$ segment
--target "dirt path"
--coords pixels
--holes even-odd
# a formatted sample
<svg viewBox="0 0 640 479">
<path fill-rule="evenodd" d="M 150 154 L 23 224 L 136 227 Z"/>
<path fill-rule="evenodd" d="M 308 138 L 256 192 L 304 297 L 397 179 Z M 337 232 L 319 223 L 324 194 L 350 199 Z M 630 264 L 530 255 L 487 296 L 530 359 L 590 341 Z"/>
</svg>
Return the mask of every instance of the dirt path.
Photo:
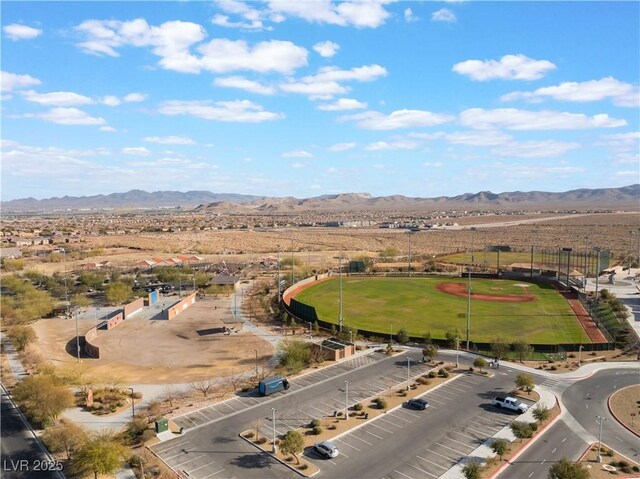
<svg viewBox="0 0 640 479">
<path fill-rule="evenodd" d="M 523 288 L 524 295 L 495 295 L 471 293 L 471 297 L 475 300 L 495 302 L 530 302 L 535 300 L 535 296 L 528 292 L 528 288 Z M 446 294 L 450 294 L 459 297 L 467 297 L 468 294 L 466 285 L 462 283 L 443 283 L 445 282 L 437 284 L 436 289 Z"/>
<path fill-rule="evenodd" d="M 603 334 L 589 315 L 582 304 L 575 295 L 576 294 L 559 291 L 562 296 L 567 300 L 569 304 L 588 337 L 592 343 L 606 343 L 607 341 Z"/>
</svg>

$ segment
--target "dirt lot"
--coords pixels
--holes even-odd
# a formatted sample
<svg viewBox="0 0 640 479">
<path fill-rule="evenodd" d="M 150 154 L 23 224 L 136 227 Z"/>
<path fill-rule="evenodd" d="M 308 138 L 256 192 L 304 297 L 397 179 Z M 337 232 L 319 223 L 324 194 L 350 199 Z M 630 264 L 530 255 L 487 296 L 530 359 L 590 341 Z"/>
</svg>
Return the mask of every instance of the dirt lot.
<svg viewBox="0 0 640 479">
<path fill-rule="evenodd" d="M 255 368 L 255 355 L 254 350 L 258 350 L 259 362 L 264 364 L 273 353 L 273 347 L 261 338 L 246 332 L 224 334 L 224 320 L 232 320 L 229 311 L 228 300 L 206 299 L 198 302 L 172 321 L 158 320 L 128 319 L 112 330 L 100 330 L 94 343 L 101 348 L 101 359 L 82 358 L 83 363 L 90 366 L 90 374 L 98 378 L 116 377 L 123 382 L 144 384 L 185 383 L 212 377 L 233 375 Z M 56 367 L 75 363 L 75 321 L 66 319 L 44 319 L 34 325 L 39 340 L 38 344 L 44 356 Z M 95 324 L 93 320 L 80 320 L 78 328 L 81 335 Z"/>
<path fill-rule="evenodd" d="M 640 385 L 635 385 L 623 389 L 617 392 L 611 397 L 610 406 L 615 415 L 625 426 L 633 431 L 636 435 L 640 436 Z"/>
</svg>

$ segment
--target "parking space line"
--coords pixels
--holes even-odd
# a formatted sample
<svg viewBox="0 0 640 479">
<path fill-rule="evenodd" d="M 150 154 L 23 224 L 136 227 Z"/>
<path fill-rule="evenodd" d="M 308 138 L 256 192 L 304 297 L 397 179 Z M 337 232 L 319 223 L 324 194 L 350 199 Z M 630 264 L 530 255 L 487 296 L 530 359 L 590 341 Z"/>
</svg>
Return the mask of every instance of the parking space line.
<svg viewBox="0 0 640 479">
<path fill-rule="evenodd" d="M 460 456 L 464 456 L 467 455 L 463 452 L 457 450 L 451 447 L 444 445 L 446 444 L 438 443 L 439 446 L 449 449 L 457 454 L 462 455 Z"/>
<path fill-rule="evenodd" d="M 454 463 L 458 462 L 457 460 L 449 457 L 433 450 L 431 449 L 430 448 L 429 452 L 435 454 L 444 458 Z"/>
<path fill-rule="evenodd" d="M 338 442 L 339 442 L 345 445 L 354 449 L 359 452 L 361 452 L 362 451 L 358 448 L 339 438 L 334 440 Z"/>
<path fill-rule="evenodd" d="M 433 397 L 434 396 L 430 395 L 428 397 L 428 401 L 429 401 L 431 405 L 431 402 L 434 402 L 438 404 L 444 405 L 449 404 L 449 403 L 437 400 L 438 399 L 433 399 Z"/>
<path fill-rule="evenodd" d="M 190 475 L 194 472 L 198 470 L 208 466 L 215 463 L 215 461 L 212 461 L 208 463 L 198 467 L 198 468 L 188 471 L 187 471 L 189 474 Z"/>
<path fill-rule="evenodd" d="M 163 453 L 165 453 L 172 449 L 174 449 L 180 447 L 184 448 L 184 446 L 191 443 L 191 441 L 190 440 L 186 440 L 184 441 L 178 441 L 174 443 L 170 443 L 165 445 L 169 447 L 163 448 L 159 448 L 158 452 Z"/>
<path fill-rule="evenodd" d="M 224 468 L 223 468 L 209 475 L 202 478 L 200 479 L 207 479 L 214 476 L 219 473 L 225 470 Z"/>
<path fill-rule="evenodd" d="M 415 421 L 411 421 L 407 419 L 403 418 L 396 414 L 394 414 L 398 411 L 394 411 L 394 412 L 393 416 L 395 420 L 396 419 L 400 420 L 406 423 L 412 424 Z M 399 426 L 397 427 L 401 427 L 403 426 Z"/>
<path fill-rule="evenodd" d="M 409 466 L 414 468 L 423 473 L 435 478 L 439 477 L 435 475 L 416 466 L 411 464 L 406 464 Z"/>
<path fill-rule="evenodd" d="M 350 437 L 352 437 L 361 441 L 370 446 L 373 446 L 373 444 L 363 439 L 356 435 L 354 435 Z"/>
<path fill-rule="evenodd" d="M 183 465 L 198 459 L 205 456 L 205 454 L 203 454 L 193 458 L 186 461 L 177 463 L 174 467 L 182 467 Z M 168 458 L 163 458 L 164 461 L 168 463 L 170 459 Z"/>
<path fill-rule="evenodd" d="M 367 430 L 363 429 L 361 429 L 362 431 L 375 437 L 381 440 L 383 440 L 383 437 L 377 435 Z"/>
<path fill-rule="evenodd" d="M 434 395 L 445 396 L 445 399 L 451 400 L 456 399 L 459 397 L 459 394 L 447 393 L 448 392 L 441 390 L 443 389 L 439 389 L 438 391 L 434 393 Z"/>
<path fill-rule="evenodd" d="M 413 479 L 412 477 L 405 474 L 399 471 L 395 470 L 392 471 L 395 472 L 409 479 Z"/>
<path fill-rule="evenodd" d="M 400 408 L 394 411 L 394 414 L 400 412 L 404 413 L 416 418 L 421 416 L 411 411 Z M 411 422 L 413 422 L 412 420 Z"/>
<path fill-rule="evenodd" d="M 310 408 L 315 409 L 315 410 L 320 412 L 323 415 L 325 415 L 325 411 L 318 408 L 314 406 L 310 406 Z"/>
<path fill-rule="evenodd" d="M 376 420 L 379 421 L 384 422 L 391 425 L 395 427 L 402 428 L 400 429 L 404 428 L 404 426 L 396 424 L 396 423 L 389 421 L 381 417 L 380 417 Z"/>
<path fill-rule="evenodd" d="M 467 447 L 471 447 L 472 445 L 473 444 L 464 443 L 460 441 L 453 439 L 452 437 L 446 436 L 446 439 L 457 443 L 463 446 Z"/>
<path fill-rule="evenodd" d="M 479 439 L 481 438 L 474 435 L 470 435 L 461 433 L 457 431 L 450 431 L 450 433 L 454 433 L 462 436 L 465 438 Z"/>
<path fill-rule="evenodd" d="M 472 431 L 480 435 L 480 437 L 487 437 L 486 431 L 479 431 L 470 427 L 466 426 L 462 429 L 467 429 Z"/>
<path fill-rule="evenodd" d="M 452 389 L 458 391 L 462 393 L 466 393 L 467 391 L 467 390 L 455 387 L 456 386 L 451 385 L 450 384 L 448 389 Z M 470 387 L 467 389 L 471 389 Z M 441 388 L 441 390 L 443 389 L 445 388 Z"/>
<path fill-rule="evenodd" d="M 421 460 L 429 463 L 446 471 L 446 470 L 450 469 L 449 468 L 433 462 L 429 460 L 418 455 L 416 457 Z"/>
<path fill-rule="evenodd" d="M 375 427 L 384 431 L 388 433 L 393 434 L 394 432 L 384 428 L 378 425 L 373 422 L 372 422 L 368 425 Z"/>
</svg>

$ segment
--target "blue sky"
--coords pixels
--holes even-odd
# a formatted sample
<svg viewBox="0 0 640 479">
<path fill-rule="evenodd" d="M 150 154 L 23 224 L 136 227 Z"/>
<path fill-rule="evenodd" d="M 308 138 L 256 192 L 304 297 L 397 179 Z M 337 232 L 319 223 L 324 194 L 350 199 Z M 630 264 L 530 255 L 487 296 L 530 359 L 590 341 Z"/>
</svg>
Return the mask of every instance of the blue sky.
<svg viewBox="0 0 640 479">
<path fill-rule="evenodd" d="M 131 190 L 200 190 L 261 195 L 306 197 L 343 192 L 368 192 L 375 196 L 398 194 L 427 197 L 482 191 L 561 191 L 577 188 L 617 187 L 639 182 L 640 6 L 638 2 L 498 2 L 287 1 L 247 2 L 229 0 L 212 2 L 2 2 L 2 200 L 102 194 Z"/>
</svg>

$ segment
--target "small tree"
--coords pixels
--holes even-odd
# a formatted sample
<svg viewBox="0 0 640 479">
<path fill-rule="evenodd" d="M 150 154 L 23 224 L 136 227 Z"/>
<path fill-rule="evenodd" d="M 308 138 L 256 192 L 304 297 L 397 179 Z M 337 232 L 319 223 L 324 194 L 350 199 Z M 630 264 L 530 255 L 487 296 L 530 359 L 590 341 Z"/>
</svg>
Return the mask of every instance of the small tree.
<svg viewBox="0 0 640 479">
<path fill-rule="evenodd" d="M 589 479 L 590 476 L 589 471 L 586 467 L 579 463 L 574 463 L 563 457 L 561 460 L 550 467 L 548 474 L 548 479 Z"/>
<path fill-rule="evenodd" d="M 40 425 L 45 425 L 53 423 L 64 410 L 73 405 L 73 396 L 69 390 L 64 387 L 57 385 L 54 377 L 47 375 L 37 375 L 27 377 L 15 386 L 13 392 L 14 399 L 28 416 Z"/>
<path fill-rule="evenodd" d="M 81 446 L 76 453 L 73 462 L 73 469 L 78 472 L 87 471 L 93 471 L 95 479 L 97 479 L 99 474 L 111 475 L 122 466 L 124 460 L 128 454 L 128 449 L 122 444 L 118 440 L 114 434 L 108 432 L 104 432 L 95 435 Z"/>
<path fill-rule="evenodd" d="M 313 330 L 315 335 L 318 335 L 320 333 L 320 329 L 317 319 L 313 324 Z"/>
<path fill-rule="evenodd" d="M 460 332 L 458 328 L 448 328 L 445 334 L 445 337 L 448 343 L 448 346 L 455 349 L 458 344 L 458 342 L 460 339 Z"/>
<path fill-rule="evenodd" d="M 501 461 L 502 461 L 504 455 L 508 452 L 509 446 L 509 442 L 505 439 L 500 438 L 493 441 L 491 447 L 493 452 L 499 456 Z"/>
<path fill-rule="evenodd" d="M 548 407 L 542 405 L 538 405 L 532 412 L 533 417 L 540 423 L 541 423 L 549 419 L 550 415 L 550 411 Z"/>
<path fill-rule="evenodd" d="M 512 347 L 518 358 L 520 362 L 523 362 L 526 357 L 530 356 L 534 352 L 534 348 L 527 343 L 523 338 L 512 343 Z"/>
<path fill-rule="evenodd" d="M 42 439 L 49 451 L 54 453 L 65 452 L 67 460 L 71 459 L 72 454 L 87 440 L 87 433 L 85 429 L 71 421 L 63 419 L 53 427 L 47 428 L 43 434 Z"/>
<path fill-rule="evenodd" d="M 473 365 L 475 367 L 477 367 L 482 373 L 482 369 L 487 367 L 487 361 L 482 357 L 478 357 L 474 360 Z"/>
<path fill-rule="evenodd" d="M 381 397 L 378 397 L 374 399 L 374 402 L 379 409 L 386 409 L 387 407 L 387 400 Z"/>
<path fill-rule="evenodd" d="M 500 359 L 506 358 L 508 353 L 510 349 L 510 344 L 503 337 L 497 336 L 491 344 L 491 351 L 494 356 Z"/>
<path fill-rule="evenodd" d="M 292 454 L 296 459 L 296 463 L 299 464 L 299 459 L 297 454 L 303 451 L 304 447 L 304 439 L 302 435 L 299 431 L 295 430 L 289 430 L 285 435 L 284 439 L 280 443 L 280 450 L 285 454 Z"/>
<path fill-rule="evenodd" d="M 462 472 L 466 479 L 481 479 L 481 469 L 482 469 L 481 465 L 477 460 L 473 459 L 465 463 L 462 469 Z"/>
<path fill-rule="evenodd" d="M 22 325 L 11 326 L 7 335 L 10 339 L 15 347 L 19 351 L 23 351 L 27 345 L 35 341 L 37 337 L 35 332 L 30 326 Z"/>
<path fill-rule="evenodd" d="M 106 300 L 110 303 L 115 304 L 120 304 L 124 303 L 134 295 L 131 288 L 128 284 L 120 282 L 114 282 L 106 286 L 105 289 Z"/>
<path fill-rule="evenodd" d="M 432 336 L 431 331 L 428 331 L 423 335 L 423 339 L 426 346 L 427 345 L 431 344 L 432 340 Z"/>
<path fill-rule="evenodd" d="M 215 385 L 215 381 L 213 378 L 211 378 L 193 383 L 191 384 L 192 388 L 202 393 L 204 397 L 207 397 L 209 393 L 211 393 Z"/>
<path fill-rule="evenodd" d="M 422 351 L 422 353 L 424 357 L 429 359 L 429 362 L 431 362 L 432 358 L 437 355 L 438 351 L 436 347 L 432 344 L 428 344 Z"/>
<path fill-rule="evenodd" d="M 520 373 L 517 377 L 515 381 L 516 386 L 521 389 L 525 390 L 529 394 L 535 387 L 535 382 L 533 376 L 525 373 Z"/>
<path fill-rule="evenodd" d="M 398 343 L 403 344 L 405 344 L 409 342 L 409 336 L 407 330 L 403 328 L 400 328 L 397 333 L 397 337 Z"/>
</svg>

